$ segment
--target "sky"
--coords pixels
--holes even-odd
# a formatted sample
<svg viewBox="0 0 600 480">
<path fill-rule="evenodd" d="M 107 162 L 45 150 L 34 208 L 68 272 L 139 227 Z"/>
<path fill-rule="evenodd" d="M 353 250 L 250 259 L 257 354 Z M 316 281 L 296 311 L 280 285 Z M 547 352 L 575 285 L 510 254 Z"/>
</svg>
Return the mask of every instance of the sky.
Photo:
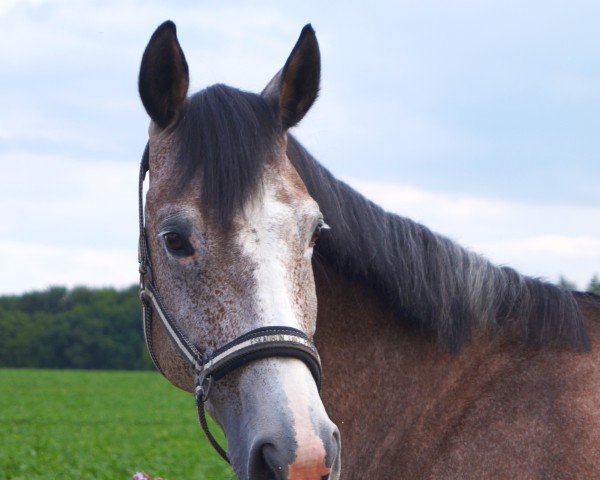
<svg viewBox="0 0 600 480">
<path fill-rule="evenodd" d="M 320 99 L 293 133 L 330 171 L 387 209 L 418 221 L 498 263 L 511 266 L 526 274 L 554 281 L 562 274 L 584 289 L 592 276 L 600 273 L 600 11 L 600 1 L 489 1 L 485 0 L 332 2 L 232 1 L 206 2 L 102 1 L 0 0 L 0 242 L 0 293 L 16 293 L 56 285 L 127 286 L 137 281 L 137 165 L 147 138 L 148 119 L 137 95 L 137 75 L 143 51 L 154 29 L 166 19 L 173 19 L 190 68 L 192 92 L 219 81 L 249 91 L 260 91 L 284 63 L 304 24 L 311 22 L 317 33 L 322 52 L 322 81 Z"/>
</svg>

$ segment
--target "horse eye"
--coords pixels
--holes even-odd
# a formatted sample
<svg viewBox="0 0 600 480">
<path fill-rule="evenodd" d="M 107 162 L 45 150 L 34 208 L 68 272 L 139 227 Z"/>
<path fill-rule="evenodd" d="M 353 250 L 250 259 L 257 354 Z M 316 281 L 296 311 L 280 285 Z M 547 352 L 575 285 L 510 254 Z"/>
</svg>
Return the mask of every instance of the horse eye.
<svg viewBox="0 0 600 480">
<path fill-rule="evenodd" d="M 164 240 L 167 247 L 171 252 L 178 253 L 183 253 L 186 247 L 186 242 L 178 233 L 170 232 L 163 235 Z"/>
<path fill-rule="evenodd" d="M 314 231 L 310 241 L 309 248 L 313 248 L 321 234 L 324 230 L 329 230 L 330 228 L 329 226 L 322 221 L 320 221 Z"/>
</svg>

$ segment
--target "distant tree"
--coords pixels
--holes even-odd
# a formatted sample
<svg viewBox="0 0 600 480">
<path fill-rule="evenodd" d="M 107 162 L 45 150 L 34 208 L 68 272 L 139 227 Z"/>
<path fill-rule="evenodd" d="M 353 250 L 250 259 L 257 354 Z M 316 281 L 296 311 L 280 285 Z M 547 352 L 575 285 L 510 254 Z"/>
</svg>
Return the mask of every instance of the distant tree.
<svg viewBox="0 0 600 480">
<path fill-rule="evenodd" d="M 576 290 L 577 288 L 576 284 L 573 282 L 569 280 L 563 275 L 561 275 L 558 282 L 558 285 L 563 288 L 570 290 Z"/>
<path fill-rule="evenodd" d="M 63 287 L 52 287 L 44 291 L 37 291 L 23 294 L 19 300 L 20 309 L 27 312 L 46 311 L 44 312 L 52 313 L 61 312 L 64 308 L 63 303 L 68 290 Z"/>
<path fill-rule="evenodd" d="M 597 274 L 592 277 L 586 291 L 591 292 L 600 295 L 600 280 Z"/>
<path fill-rule="evenodd" d="M 140 320 L 140 310 L 137 285 L 119 291 L 112 288 L 96 289 L 80 287 L 70 290 L 60 287 L 54 287 L 43 291 L 31 292 L 18 296 L 0 296 L 0 367 L 26 367 L 104 369 L 144 369 L 153 368 L 145 348 Z"/>
</svg>

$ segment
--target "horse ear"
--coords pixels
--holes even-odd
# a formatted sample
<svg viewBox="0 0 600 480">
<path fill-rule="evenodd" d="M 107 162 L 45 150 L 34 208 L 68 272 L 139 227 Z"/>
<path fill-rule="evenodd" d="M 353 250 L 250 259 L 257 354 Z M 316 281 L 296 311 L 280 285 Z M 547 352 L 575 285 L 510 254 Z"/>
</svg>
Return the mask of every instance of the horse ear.
<svg viewBox="0 0 600 480">
<path fill-rule="evenodd" d="M 150 40 L 143 55 L 140 69 L 138 85 L 141 99 L 148 114 L 159 127 L 164 128 L 170 124 L 186 98 L 189 84 L 189 74 L 186 60 L 176 36 L 176 25 L 171 21 L 166 21 L 157 28 Z"/>
<path fill-rule="evenodd" d="M 304 116 L 317 98 L 320 81 L 320 52 L 315 33 L 311 25 L 307 24 L 303 29 L 298 40 L 284 66 L 267 85 L 261 94 L 273 107 L 277 111 L 284 128 L 287 129 L 297 124 Z"/>
</svg>

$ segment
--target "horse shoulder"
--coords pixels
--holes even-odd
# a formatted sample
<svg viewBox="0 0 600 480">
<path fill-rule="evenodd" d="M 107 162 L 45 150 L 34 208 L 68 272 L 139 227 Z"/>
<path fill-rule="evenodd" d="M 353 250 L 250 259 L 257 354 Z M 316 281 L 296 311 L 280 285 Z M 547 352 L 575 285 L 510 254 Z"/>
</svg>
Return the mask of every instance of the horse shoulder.
<svg viewBox="0 0 600 480">
<path fill-rule="evenodd" d="M 435 459 L 421 478 L 597 478 L 600 474 L 600 306 L 581 305 L 587 322 L 592 347 L 590 351 L 582 352 L 554 349 L 524 349 L 518 345 L 501 347 L 499 352 L 490 358 L 490 370 L 497 361 L 503 364 L 488 380 L 480 384 L 478 393 L 448 427 L 448 434 L 441 438 L 433 453 Z"/>
</svg>

